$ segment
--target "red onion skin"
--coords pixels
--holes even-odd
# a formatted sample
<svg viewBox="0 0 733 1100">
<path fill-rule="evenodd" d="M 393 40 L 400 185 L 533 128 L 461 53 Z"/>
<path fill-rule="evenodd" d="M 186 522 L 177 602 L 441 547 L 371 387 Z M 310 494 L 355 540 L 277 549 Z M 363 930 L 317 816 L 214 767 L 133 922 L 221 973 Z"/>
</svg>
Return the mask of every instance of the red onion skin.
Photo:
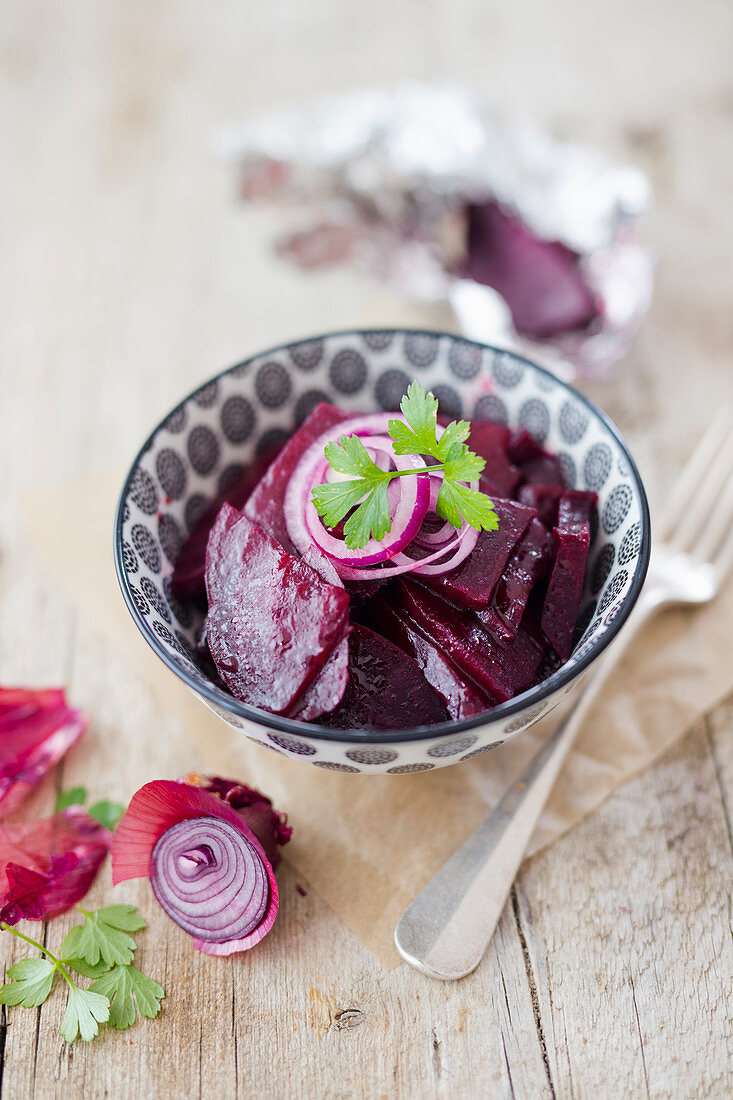
<svg viewBox="0 0 733 1100">
<path fill-rule="evenodd" d="M 81 712 L 68 706 L 63 690 L 57 689 L 36 690 L 32 689 L 0 687 L 0 818 L 16 809 L 29 792 L 79 738 L 86 727 L 88 721 Z"/>
<path fill-rule="evenodd" d="M 259 840 L 274 870 L 281 861 L 279 846 L 288 843 L 292 835 L 292 827 L 288 825 L 286 816 L 274 810 L 272 801 L 260 792 L 229 778 L 188 774 L 181 782 L 198 787 L 218 797 L 238 813 Z"/>
<path fill-rule="evenodd" d="M 91 886 L 107 854 L 112 834 L 78 806 L 72 806 L 50 817 L 29 822 L 0 825 L 0 920 L 13 925 L 20 919 L 49 920 L 65 912 L 81 901 Z"/>
<path fill-rule="evenodd" d="M 289 841 L 291 831 L 282 815 L 277 814 L 269 800 L 258 792 L 232 781 L 191 776 L 196 782 L 158 780 L 147 784 L 135 794 L 114 835 L 111 848 L 113 883 L 136 877 L 153 877 L 156 872 L 153 855 L 157 842 L 169 829 L 181 822 L 210 817 L 219 818 L 235 828 L 261 860 L 269 882 L 269 898 L 266 913 L 261 922 L 243 937 L 217 942 L 194 937 L 194 946 L 207 954 L 226 955 L 251 948 L 270 930 L 277 914 L 279 898 L 273 865 L 267 853 L 271 851 L 277 859 L 277 845 Z M 260 833 L 262 841 L 246 819 L 245 814 Z M 236 810 L 231 801 L 239 804 Z"/>
</svg>

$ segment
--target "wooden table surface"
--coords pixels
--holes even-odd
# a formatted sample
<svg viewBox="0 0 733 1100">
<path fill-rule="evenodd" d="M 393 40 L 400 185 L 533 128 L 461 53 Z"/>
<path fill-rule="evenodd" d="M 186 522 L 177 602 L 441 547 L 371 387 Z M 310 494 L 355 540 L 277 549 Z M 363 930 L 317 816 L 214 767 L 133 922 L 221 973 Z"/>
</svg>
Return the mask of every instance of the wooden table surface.
<svg viewBox="0 0 733 1100">
<path fill-rule="evenodd" d="M 178 396 L 224 366 L 270 343 L 348 324 L 443 323 L 444 316 L 399 302 L 367 280 L 342 271 L 306 279 L 268 255 L 271 222 L 236 203 L 231 172 L 211 155 L 216 126 L 307 94 L 411 77 L 451 77 L 475 83 L 502 104 L 534 112 L 561 133 L 590 141 L 649 170 L 657 196 L 644 230 L 661 258 L 653 312 L 616 381 L 587 391 L 617 419 L 639 458 L 653 501 L 660 499 L 731 381 L 733 114 L 731 7 L 722 0 L 620 0 L 612 5 L 518 0 L 510 5 L 482 0 L 371 0 L 273 0 L 255 5 L 236 0 L 4 0 L 0 7 L 0 677 L 4 683 L 63 684 L 93 719 L 85 742 L 24 807 L 28 815 L 49 812 L 56 787 L 85 783 L 93 796 L 126 799 L 144 780 L 188 771 L 199 763 L 182 730 L 47 580 L 19 522 L 14 500 L 25 489 L 119 465 Z M 143 965 L 169 992 L 161 1018 L 71 1049 L 59 1041 L 60 995 L 36 1010 L 8 1009 L 0 1034 L 2 1098 L 107 1097 L 723 1097 L 733 1090 L 732 878 L 733 708 L 729 703 L 699 723 L 673 751 L 522 871 L 487 958 L 475 974 L 456 985 L 435 984 L 404 966 L 386 974 L 312 890 L 301 896 L 293 868 L 282 868 L 282 909 L 275 930 L 253 953 L 231 960 L 208 959 L 156 908 L 146 884 L 128 883 L 123 894 L 151 919 L 142 946 Z M 95 905 L 111 898 L 107 870 L 90 895 Z M 68 922 L 62 917 L 47 933 L 58 944 Z M 17 952 L 7 936 L 2 957 L 8 966 Z"/>
</svg>

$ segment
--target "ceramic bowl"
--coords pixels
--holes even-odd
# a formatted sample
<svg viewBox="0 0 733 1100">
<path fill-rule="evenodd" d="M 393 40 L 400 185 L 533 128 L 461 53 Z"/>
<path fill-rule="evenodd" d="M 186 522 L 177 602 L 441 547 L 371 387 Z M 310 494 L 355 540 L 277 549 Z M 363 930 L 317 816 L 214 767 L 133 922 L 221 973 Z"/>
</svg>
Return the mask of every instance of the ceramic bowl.
<svg viewBox="0 0 733 1100">
<path fill-rule="evenodd" d="M 152 432 L 135 459 L 123 487 L 115 522 L 114 549 L 117 573 L 125 601 L 141 633 L 162 661 L 213 711 L 244 735 L 285 756 L 344 773 L 408 774 L 471 759 L 515 737 L 554 707 L 574 686 L 621 629 L 641 591 L 650 555 L 650 525 L 646 495 L 635 465 L 615 426 L 586 398 L 542 368 L 511 353 L 439 332 L 391 330 L 339 332 L 271 349 L 226 370 L 183 399 Z M 218 688 L 200 667 L 194 647 L 202 613 L 174 599 L 169 578 L 186 534 L 209 503 L 261 452 L 286 439 L 319 401 L 326 400 L 355 413 L 395 409 L 412 377 L 418 379 L 440 399 L 441 411 L 453 417 L 484 418 L 527 428 L 537 440 L 559 456 L 568 486 L 598 492 L 598 530 L 594 530 L 575 648 L 569 660 L 545 682 L 485 714 L 434 726 L 394 732 L 338 731 L 273 715 L 243 703 Z"/>
</svg>

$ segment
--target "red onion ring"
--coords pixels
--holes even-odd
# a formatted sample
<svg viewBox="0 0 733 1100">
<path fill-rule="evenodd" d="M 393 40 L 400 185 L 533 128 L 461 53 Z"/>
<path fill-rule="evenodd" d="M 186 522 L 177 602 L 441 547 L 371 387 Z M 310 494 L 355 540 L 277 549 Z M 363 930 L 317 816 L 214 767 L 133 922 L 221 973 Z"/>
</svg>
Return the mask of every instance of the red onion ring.
<svg viewBox="0 0 733 1100">
<path fill-rule="evenodd" d="M 388 487 L 392 529 L 380 542 L 372 538 L 363 549 L 348 550 L 343 540 L 335 538 L 326 528 L 312 501 L 311 494 L 313 488 L 328 478 L 330 468 L 324 454 L 326 444 L 346 435 L 358 435 L 371 455 L 383 467 L 378 455 L 385 455 L 398 470 L 419 469 L 425 465 L 419 455 L 395 455 L 392 441 L 386 434 L 390 420 L 403 418 L 387 414 L 371 414 L 342 422 L 318 438 L 304 453 L 292 474 L 287 486 L 283 506 L 289 537 L 300 553 L 305 556 L 314 545 L 332 561 L 339 576 L 344 580 L 385 580 L 411 571 L 419 575 L 439 575 L 457 567 L 474 549 L 480 533 L 465 524 L 458 533 L 448 522 L 435 532 L 419 534 L 427 512 L 435 512 L 442 479 L 441 475 L 431 474 L 393 480 Z M 421 559 L 411 558 L 402 551 L 414 540 L 417 547 L 433 551 Z M 477 490 L 478 482 L 473 481 L 469 486 Z M 438 427 L 438 439 L 444 430 Z"/>
<path fill-rule="evenodd" d="M 389 417 L 380 413 L 376 416 L 355 418 L 337 425 L 336 430 L 325 433 L 307 449 L 292 474 L 286 490 L 283 508 L 289 536 L 302 555 L 313 542 L 332 559 L 341 574 L 341 567 L 368 566 L 388 560 L 412 540 L 421 526 L 428 507 L 430 488 L 428 478 L 420 475 L 398 480 L 408 483 L 399 487 L 400 494 L 392 518 L 392 530 L 382 541 L 371 539 L 363 549 L 348 550 L 343 541 L 332 536 L 326 529 L 311 500 L 311 489 L 323 481 L 328 465 L 324 457 L 324 448 L 328 442 L 346 435 L 358 434 L 364 437 L 369 448 L 387 453 L 397 469 L 419 469 L 423 464 L 418 455 L 399 456 L 394 454 L 391 440 L 365 434 L 376 424 L 385 431 Z"/>
<path fill-rule="evenodd" d="M 415 574 L 425 576 L 436 576 L 441 575 L 455 568 L 468 557 L 475 547 L 480 533 L 479 531 L 464 524 L 459 534 L 457 541 L 443 548 L 443 553 L 450 549 L 455 549 L 455 553 L 446 561 L 433 564 L 433 555 L 417 561 L 407 558 L 407 555 L 401 554 L 396 555 L 392 560 L 396 562 L 400 559 L 411 560 L 413 566 L 412 570 Z"/>
<path fill-rule="evenodd" d="M 383 580 L 409 572 L 416 572 L 418 568 L 429 567 L 450 552 L 459 550 L 461 541 L 468 537 L 463 533 L 472 529 L 464 527 L 450 543 L 438 549 L 426 557 L 421 559 L 410 558 L 406 554 L 399 552 L 392 557 L 390 565 L 359 569 L 338 565 L 338 572 L 344 580 Z"/>
<path fill-rule="evenodd" d="M 416 543 L 422 547 L 438 547 L 447 541 L 455 532 L 455 528 L 446 521 L 438 530 L 428 533 L 419 532 L 415 539 Z M 438 495 L 442 482 L 442 476 L 434 473 L 429 475 L 430 481 L 430 497 L 428 513 L 436 513 Z"/>
</svg>

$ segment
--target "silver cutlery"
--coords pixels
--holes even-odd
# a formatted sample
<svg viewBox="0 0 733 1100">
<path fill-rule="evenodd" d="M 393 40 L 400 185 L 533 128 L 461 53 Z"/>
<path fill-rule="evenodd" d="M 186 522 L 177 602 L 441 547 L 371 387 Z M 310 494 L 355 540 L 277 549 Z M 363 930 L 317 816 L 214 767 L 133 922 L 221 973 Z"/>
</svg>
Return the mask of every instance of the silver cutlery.
<svg viewBox="0 0 733 1100">
<path fill-rule="evenodd" d="M 687 464 L 658 523 L 646 584 L 626 625 L 583 682 L 573 708 L 494 809 L 408 906 L 395 928 L 396 949 L 409 964 L 435 979 L 454 980 L 471 973 L 482 959 L 493 934 L 532 835 L 560 771 L 593 704 L 615 666 L 648 620 L 663 608 L 677 604 L 703 604 L 715 597 L 733 566 L 733 428 L 729 412 L 721 410 Z"/>
</svg>

